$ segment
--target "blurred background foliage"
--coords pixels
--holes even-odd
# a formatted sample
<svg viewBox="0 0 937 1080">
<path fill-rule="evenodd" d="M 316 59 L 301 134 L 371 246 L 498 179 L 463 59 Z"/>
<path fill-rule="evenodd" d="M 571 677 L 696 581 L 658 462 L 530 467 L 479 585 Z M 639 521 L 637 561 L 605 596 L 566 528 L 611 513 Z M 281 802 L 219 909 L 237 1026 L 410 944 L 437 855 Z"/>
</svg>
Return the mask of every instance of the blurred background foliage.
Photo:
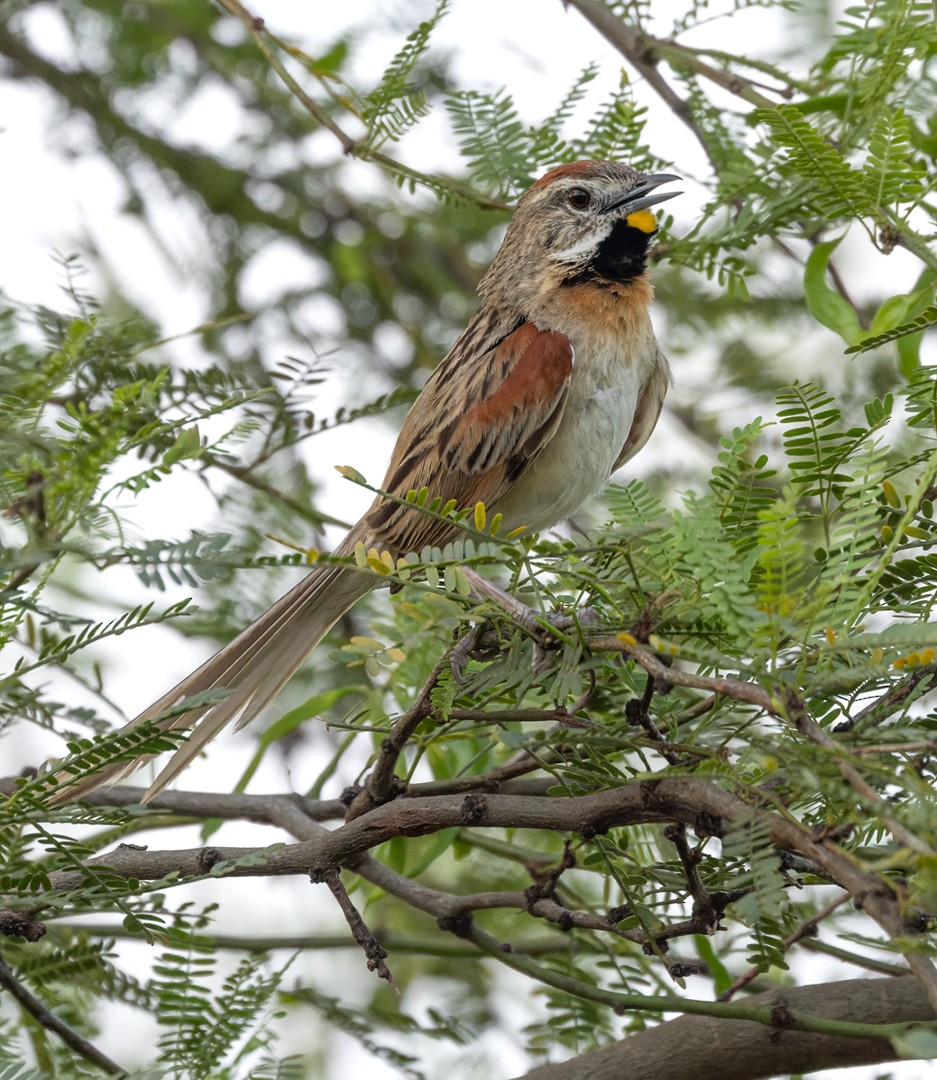
<svg viewBox="0 0 937 1080">
<path fill-rule="evenodd" d="M 19 304 L 12 260 L 0 329 L 3 637 L 23 665 L 4 684 L 2 722 L 86 735 L 122 718 L 92 651 L 97 642 L 163 620 L 198 638 L 226 638 L 283 588 L 265 566 L 303 560 L 264 539 L 271 532 L 305 549 L 346 516 L 319 488 L 329 466 L 313 436 L 352 423 L 373 483 L 385 462 L 367 443 L 386 411 L 389 431 L 464 324 L 514 198 L 537 175 L 560 160 L 605 156 L 688 177 L 687 209 L 669 203 L 656 253 L 657 326 L 678 378 L 663 424 L 637 466 L 647 484 L 610 497 L 611 528 L 587 548 L 547 540 L 528 560 L 561 576 L 542 602 L 572 601 L 580 589 L 627 575 L 621 542 L 653 532 L 682 489 L 711 487 L 713 503 L 690 502 L 642 556 L 647 594 L 692 584 L 668 628 L 700 664 L 749 663 L 748 642 L 780 672 L 792 614 L 827 558 L 852 571 L 841 530 L 849 525 L 869 543 L 919 542 L 914 559 L 891 566 L 875 602 L 926 623 L 935 586 L 929 552 L 933 493 L 915 489 L 930 447 L 934 394 L 925 332 L 933 325 L 937 257 L 931 245 L 937 121 L 932 5 L 916 0 L 880 0 L 847 8 L 831 3 L 725 4 L 720 11 L 766 29 L 738 56 L 704 36 L 715 11 L 689 2 L 672 24 L 649 2 L 569 0 L 569 17 L 589 21 L 617 71 L 598 98 L 602 64 L 589 64 L 532 118 L 516 104 L 511 71 L 484 86 L 460 83 L 452 50 L 434 47 L 447 4 L 391 5 L 316 48 L 272 34 L 235 2 L 0 1 L 0 78 L 51 105 L 47 144 L 68 161 L 99 160 L 124 190 L 120 213 L 158 253 L 193 325 L 181 328 L 136 273 L 79 223 L 61 243 L 62 310 Z M 111 959 L 107 945 L 60 928 L 44 976 L 28 946 L 11 945 L 4 955 L 75 1024 L 93 1034 L 95 1024 L 63 982 L 70 971 L 91 972 L 95 993 L 163 1011 L 162 1063 L 183 1072 L 197 1059 L 215 1075 L 269 1075 L 256 1063 L 263 1037 L 235 1057 L 229 1013 L 245 1028 L 269 1003 L 277 979 L 249 960 L 192 1016 L 172 1012 L 199 965 L 169 952 L 159 981 L 136 980 Z M 426 676 L 442 632 L 458 628 L 462 609 L 440 597 L 436 608 L 404 601 L 375 625 L 359 609 L 336 632 L 341 664 L 322 649 L 261 744 L 289 755 L 300 739 L 328 755 L 313 795 L 343 773 L 345 745 L 298 721 L 327 710 L 338 727 L 386 722 L 387 686 L 373 675 L 394 670 L 390 690 L 401 710 Z M 451 946 L 420 940 L 411 913 L 381 907 L 398 981 L 457 999 L 422 1018 L 427 1039 L 498 1027 L 498 989 L 481 965 L 461 965 L 454 983 Z M 387 863 L 414 876 L 453 848 L 447 888 L 524 888 L 531 859 L 560 858 L 560 839 L 538 845 L 449 835 L 389 844 Z M 382 991 L 363 991 L 364 1012 L 310 982 L 292 995 L 389 1061 L 407 1030 Z M 567 657 L 539 687 L 522 646 L 472 686 L 478 703 L 577 697 L 586 678 L 579 657 Z M 603 1008 L 548 990 L 552 1012 L 531 1021 L 529 1046 L 580 1049 L 619 1030 Z M 121 512 L 182 473 L 195 478 L 212 503 L 202 530 L 172 520 L 159 535 L 143 535 Z M 634 903 L 650 879 L 664 896 L 674 883 L 674 851 L 620 836 L 593 857 Z M 86 619 L 110 574 L 129 567 L 146 589 L 199 592 L 202 613 L 182 618 L 185 602 Z M 421 745 L 417 760 L 443 778 L 464 770 L 469 745 L 480 769 L 523 737 L 509 729 L 490 740 L 483 725 Z M 437 173 L 408 165 L 412 142 L 431 119 L 459 149 Z M 776 879 L 757 894 L 771 916 L 750 948 L 756 961 L 784 966 Z M 48 1071 L 80 1076 L 82 1064 L 36 1024 L 31 1049 Z M 842 797 L 835 779 L 814 782 L 804 746 L 785 764 L 818 798 L 818 820 Z M 813 689 L 831 724 L 859 700 L 835 696 L 842 686 L 822 662 Z M 616 716 L 642 687 L 630 674 L 603 685 L 594 708 Z M 603 615 L 627 627 L 641 613 L 642 590 L 603 599 Z M 364 80 L 354 60 L 375 34 L 388 40 L 386 69 Z M 606 756 L 623 749 L 620 732 L 592 744 L 583 776 L 611 775 Z M 771 770 L 772 729 L 754 729 L 745 769 Z M 63 686 L 35 681 L 56 668 L 82 683 L 90 704 L 72 705 Z M 27 864 L 33 833 L 12 827 L 5 839 L 10 865 Z M 182 121 L 193 101 L 219 116 L 217 130 L 191 131 Z M 881 692 L 894 676 L 866 640 L 875 671 L 855 685 Z M 172 915 L 185 948 L 209 925 L 193 913 Z M 170 919 L 159 891 L 136 902 L 134 918 Z M 715 747 L 729 740 L 739 718 L 730 711 L 707 729 Z M 665 984 L 662 968 L 629 957 L 646 990 Z M 140 825 L 116 822 L 86 842 L 97 850 Z M 934 659 L 900 642 L 896 658 L 925 669 Z M 758 847 L 753 840 L 728 861 L 724 886 Z M 821 632 L 821 606 L 804 614 L 803 640 Z M 798 473 L 803 430 L 821 446 Z M 867 438 L 886 430 L 882 454 L 862 457 Z M 819 385 L 778 397 L 795 378 Z M 678 724 L 682 702 L 673 698 L 662 713 Z M 199 1050 L 190 1035 L 198 1028 L 215 1032 Z M 530 945 L 564 956 L 555 940 Z M 404 662 L 386 644 L 407 641 Z M 448 709 L 458 689 L 439 688 Z"/>
</svg>

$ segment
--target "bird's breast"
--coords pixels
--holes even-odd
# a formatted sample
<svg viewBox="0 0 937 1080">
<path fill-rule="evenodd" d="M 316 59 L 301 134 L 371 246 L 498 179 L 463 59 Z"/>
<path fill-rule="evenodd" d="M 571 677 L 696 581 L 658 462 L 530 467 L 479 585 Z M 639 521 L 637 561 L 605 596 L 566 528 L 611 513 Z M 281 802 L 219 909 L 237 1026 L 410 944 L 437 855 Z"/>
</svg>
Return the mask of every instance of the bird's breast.
<svg viewBox="0 0 937 1080">
<path fill-rule="evenodd" d="M 525 526 L 528 531 L 542 530 L 572 515 L 582 503 L 606 483 L 630 432 L 641 392 L 657 360 L 657 347 L 646 311 L 641 319 L 629 315 L 625 326 L 584 319 L 562 320 L 562 324 L 549 327 L 566 333 L 574 348 L 573 370 L 561 421 L 553 438 L 530 463 L 496 508 L 503 514 L 505 530 Z"/>
</svg>

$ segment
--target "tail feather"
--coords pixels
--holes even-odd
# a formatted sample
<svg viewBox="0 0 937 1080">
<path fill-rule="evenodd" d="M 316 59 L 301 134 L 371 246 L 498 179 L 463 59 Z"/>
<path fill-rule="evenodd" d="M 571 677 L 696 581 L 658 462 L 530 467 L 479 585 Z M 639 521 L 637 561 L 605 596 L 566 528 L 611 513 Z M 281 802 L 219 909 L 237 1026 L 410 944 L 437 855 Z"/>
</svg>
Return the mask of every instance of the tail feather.
<svg viewBox="0 0 937 1080">
<path fill-rule="evenodd" d="M 236 718 L 240 727 L 252 720 L 275 696 L 337 620 L 373 586 L 373 578 L 347 567 L 331 566 L 314 569 L 234 639 L 130 722 L 128 728 L 156 720 L 159 730 L 193 729 L 184 743 L 180 745 L 144 796 L 144 803 L 159 793 L 196 757 L 210 740 Z M 146 755 L 130 763 L 118 762 L 71 783 L 63 784 L 51 801 L 55 803 L 79 799 L 99 788 L 122 778 L 156 755 Z M 230 691 L 220 702 L 160 719 L 159 714 L 193 695 L 220 688 Z"/>
</svg>

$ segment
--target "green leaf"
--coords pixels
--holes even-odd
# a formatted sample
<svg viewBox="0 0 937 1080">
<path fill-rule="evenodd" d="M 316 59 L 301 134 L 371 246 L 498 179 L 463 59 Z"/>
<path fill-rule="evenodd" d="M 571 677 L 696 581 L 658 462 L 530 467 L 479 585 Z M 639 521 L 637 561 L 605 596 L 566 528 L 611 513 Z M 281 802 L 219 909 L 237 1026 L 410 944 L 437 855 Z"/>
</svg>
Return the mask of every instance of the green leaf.
<svg viewBox="0 0 937 1080">
<path fill-rule="evenodd" d="M 937 305 L 931 305 L 913 319 L 877 336 L 863 338 L 846 350 L 847 354 L 866 352 L 887 343 L 912 335 L 917 334 L 937 324 Z"/>
<path fill-rule="evenodd" d="M 816 244 L 806 262 L 804 276 L 804 292 L 808 309 L 821 324 L 837 333 L 850 345 L 855 345 L 862 337 L 864 332 L 860 324 L 855 310 L 845 298 L 827 284 L 827 272 L 831 256 L 843 238 Z"/>
<path fill-rule="evenodd" d="M 916 288 L 908 293 L 892 297 L 884 301 L 873 319 L 869 330 L 870 338 L 863 339 L 855 348 L 847 351 L 862 351 L 876 346 L 867 342 L 877 339 L 883 343 L 895 339 L 902 374 L 907 378 L 920 367 L 920 349 L 923 338 L 923 329 L 907 332 L 906 328 L 914 324 L 908 321 L 922 313 L 933 298 L 937 273 L 927 268 L 920 275 Z M 898 333 L 897 339 L 888 338 L 893 331 Z"/>
<path fill-rule="evenodd" d="M 897 1052 L 905 1059 L 928 1059 L 937 1058 L 937 1031 L 923 1027 L 910 1027 L 901 1033 L 890 1036 L 890 1041 Z"/>
<path fill-rule="evenodd" d="M 375 149 L 387 141 L 397 141 L 421 118 L 429 111 L 423 88 L 415 77 L 415 68 L 428 49 L 431 35 L 446 13 L 449 0 L 439 0 L 432 15 L 407 37 L 405 44 L 398 52 L 385 72 L 379 85 L 365 97 L 361 113 L 369 128 L 367 141 Z"/>
<path fill-rule="evenodd" d="M 791 174 L 807 182 L 797 192 L 805 206 L 812 207 L 827 220 L 848 220 L 872 215 L 877 207 L 865 190 L 865 176 L 850 165 L 832 142 L 811 125 L 794 105 L 782 104 L 774 108 L 757 110 L 755 119 L 767 127 L 771 141 L 780 153 L 775 164 L 781 172 Z"/>
<path fill-rule="evenodd" d="M 195 458 L 201 455 L 202 447 L 198 426 L 194 426 L 182 430 L 171 447 L 163 455 L 163 465 L 168 467 L 182 460 Z"/>
<path fill-rule="evenodd" d="M 868 157 L 863 167 L 869 192 L 877 207 L 917 201 L 924 192 L 924 171 L 912 158 L 911 127 L 910 120 L 904 110 L 885 106 L 873 125 L 869 138 Z"/>
<path fill-rule="evenodd" d="M 693 938 L 693 942 L 698 955 L 706 964 L 713 979 L 714 990 L 717 996 L 733 984 L 733 977 L 726 966 L 720 959 L 709 938 L 697 933 Z"/>
<path fill-rule="evenodd" d="M 907 408 L 910 414 L 907 423 L 910 428 L 929 428 L 937 436 L 937 368 L 929 365 L 912 372 L 908 385 L 903 392 L 907 395 Z"/>
<path fill-rule="evenodd" d="M 2 1063 L 0 1066 L 0 1080 L 48 1080 L 48 1074 L 40 1071 L 25 1064 L 15 1063 Z"/>
<path fill-rule="evenodd" d="M 476 181 L 493 189 L 502 196 L 517 192 L 529 182 L 527 151 L 529 146 L 525 130 L 512 97 L 505 89 L 492 94 L 472 90 L 448 96 L 445 103 L 462 152 Z"/>
<path fill-rule="evenodd" d="M 257 749 L 234 788 L 234 792 L 243 792 L 258 768 L 270 746 L 292 733 L 303 723 L 318 717 L 329 709 L 343 697 L 349 694 L 359 694 L 360 688 L 345 686 L 322 692 L 307 699 L 299 705 L 285 713 L 267 727 L 260 735 Z"/>
</svg>

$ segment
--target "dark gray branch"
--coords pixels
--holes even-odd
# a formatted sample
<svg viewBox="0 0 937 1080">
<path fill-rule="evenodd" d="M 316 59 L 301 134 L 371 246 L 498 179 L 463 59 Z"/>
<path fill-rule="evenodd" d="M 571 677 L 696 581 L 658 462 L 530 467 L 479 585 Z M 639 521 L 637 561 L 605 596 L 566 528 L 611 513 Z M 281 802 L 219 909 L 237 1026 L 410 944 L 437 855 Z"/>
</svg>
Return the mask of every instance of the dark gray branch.
<svg viewBox="0 0 937 1080">
<path fill-rule="evenodd" d="M 0 959 L 0 989 L 5 991 L 38 1023 L 47 1030 L 55 1034 L 66 1045 L 81 1057 L 95 1065 L 109 1075 L 125 1076 L 127 1072 L 110 1059 L 76 1031 L 57 1016 L 19 981 L 4 960 Z"/>
<path fill-rule="evenodd" d="M 685 777 L 636 783 L 579 797 L 542 797 L 504 794 L 400 798 L 330 831 L 318 826 L 314 837 L 270 851 L 256 848 L 201 848 L 178 851 L 147 851 L 126 847 L 88 861 L 87 866 L 107 866 L 119 874 L 152 880 L 174 873 L 183 876 L 266 876 L 304 874 L 336 867 L 357 868 L 358 861 L 373 848 L 394 837 L 427 835 L 449 827 L 526 828 L 589 836 L 617 827 L 656 822 L 684 822 L 701 835 L 718 834 L 737 824 L 760 819 L 775 845 L 804 857 L 852 895 L 856 903 L 895 937 L 915 932 L 901 914 L 899 898 L 889 882 L 856 866 L 829 838 L 819 838 L 793 820 L 752 805 L 707 781 Z M 283 821 L 298 818 L 315 825 L 305 814 L 302 801 L 291 797 L 237 796 L 240 800 L 254 799 L 258 818 L 290 829 Z M 52 875 L 54 889 L 73 889 L 82 882 L 82 872 L 64 871 Z M 210 808 L 213 799 L 221 806 L 229 796 L 199 796 L 207 816 L 216 816 Z"/>
</svg>

